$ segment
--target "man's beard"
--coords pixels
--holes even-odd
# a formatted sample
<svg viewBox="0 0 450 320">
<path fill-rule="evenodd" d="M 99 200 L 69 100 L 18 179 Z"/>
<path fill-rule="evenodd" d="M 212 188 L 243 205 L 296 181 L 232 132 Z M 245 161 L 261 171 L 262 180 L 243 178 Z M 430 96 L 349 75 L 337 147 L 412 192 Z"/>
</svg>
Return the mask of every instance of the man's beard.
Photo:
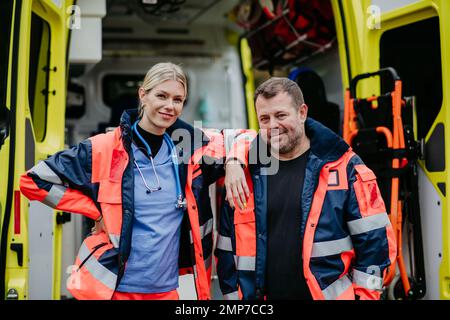
<svg viewBox="0 0 450 320">
<path fill-rule="evenodd" d="M 272 154 L 286 154 L 290 152 L 299 144 L 300 144 L 302 133 L 300 130 L 296 130 L 290 134 L 287 132 L 287 134 L 288 142 L 281 146 L 279 145 L 279 141 L 273 145 L 270 138 L 269 138 L 267 142 Z"/>
</svg>

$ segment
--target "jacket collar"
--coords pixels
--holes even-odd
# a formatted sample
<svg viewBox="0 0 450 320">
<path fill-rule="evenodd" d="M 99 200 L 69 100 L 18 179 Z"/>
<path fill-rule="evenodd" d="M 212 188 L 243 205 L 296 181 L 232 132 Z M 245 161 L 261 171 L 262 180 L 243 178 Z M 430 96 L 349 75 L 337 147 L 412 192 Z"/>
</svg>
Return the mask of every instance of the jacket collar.
<svg viewBox="0 0 450 320">
<path fill-rule="evenodd" d="M 334 133 L 334 132 L 317 121 L 316 121 L 311 118 L 307 118 L 305 125 L 305 131 L 306 135 L 310 140 L 310 148 L 312 153 L 313 153 L 320 159 L 326 163 L 336 161 L 342 157 L 348 150 L 349 146 L 341 137 Z"/>
<path fill-rule="evenodd" d="M 310 140 L 310 149 L 313 154 L 324 163 L 333 162 L 341 158 L 350 147 L 341 137 L 334 133 L 334 132 L 317 121 L 308 117 L 305 123 L 305 134 Z M 258 171 L 260 167 L 264 166 L 261 162 L 267 163 L 267 161 L 261 161 L 259 155 L 269 153 L 260 153 L 258 148 L 267 148 L 267 145 L 263 141 L 259 133 L 256 138 L 252 142 L 250 148 L 250 152 L 257 152 L 258 156 L 257 164 L 250 165 L 249 168 L 252 172 Z"/>
<path fill-rule="evenodd" d="M 173 136 L 173 134 L 177 129 L 183 130 L 187 130 L 189 133 L 191 141 L 191 154 L 200 147 L 206 145 L 209 141 L 206 135 L 199 129 L 192 126 L 180 119 L 177 119 L 175 123 L 170 127 L 166 131 L 172 138 L 175 145 L 180 142 L 182 142 L 182 135 L 177 135 Z M 124 111 L 121 117 L 120 123 L 121 133 L 121 138 L 123 142 L 124 147 L 127 152 L 131 152 L 131 144 L 133 137 L 132 130 L 132 126 L 138 118 L 138 109 L 129 109 Z M 200 139 L 195 139 L 196 136 L 203 137 Z"/>
</svg>

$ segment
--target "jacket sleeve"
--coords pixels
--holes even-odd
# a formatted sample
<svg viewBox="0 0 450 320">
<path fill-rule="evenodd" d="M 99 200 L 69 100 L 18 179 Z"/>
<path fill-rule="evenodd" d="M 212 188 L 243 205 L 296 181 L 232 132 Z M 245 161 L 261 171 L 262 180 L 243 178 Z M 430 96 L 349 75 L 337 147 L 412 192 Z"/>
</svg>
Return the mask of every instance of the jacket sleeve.
<svg viewBox="0 0 450 320">
<path fill-rule="evenodd" d="M 217 273 L 221 290 L 225 300 L 239 300 L 238 289 L 238 278 L 234 260 L 235 250 L 232 239 L 234 236 L 233 209 L 229 207 L 228 203 L 225 200 L 221 210 L 215 254 L 217 258 Z"/>
<path fill-rule="evenodd" d="M 223 135 L 217 130 L 208 129 L 204 130 L 204 134 L 208 137 L 209 141 L 206 147 L 202 157 L 201 168 L 205 183 L 209 185 L 217 181 L 217 180 L 225 175 L 224 167 L 225 155 L 225 151 Z"/>
<path fill-rule="evenodd" d="M 226 156 L 226 162 L 230 159 L 236 159 L 240 161 L 245 167 L 249 164 L 249 150 L 252 142 L 255 138 L 257 136 L 257 132 L 255 130 L 247 129 L 241 129 L 235 130 L 230 129 L 230 130 L 223 130 L 224 141 Z"/>
<path fill-rule="evenodd" d="M 248 161 L 249 148 L 252 141 L 257 134 L 257 132 L 253 130 L 239 129 L 225 129 L 221 132 L 213 130 L 203 130 L 208 139 L 210 140 L 203 156 L 201 169 L 206 183 L 209 184 L 213 183 L 218 179 L 225 175 L 225 164 L 227 160 L 235 158 L 239 160 L 244 166 L 244 167 L 248 165 L 249 159 Z"/>
<path fill-rule="evenodd" d="M 20 191 L 30 200 L 37 200 L 55 209 L 75 213 L 79 213 L 96 220 L 101 216 L 100 209 L 96 201 L 98 190 L 98 185 L 91 183 L 92 167 L 92 146 L 89 139 L 82 142 L 77 146 L 57 153 L 45 160 L 40 162 L 21 176 L 20 181 Z"/>
<path fill-rule="evenodd" d="M 352 278 L 355 294 L 362 300 L 374 300 L 380 298 L 380 294 L 383 284 L 383 279 L 388 267 L 393 263 L 396 257 L 396 242 L 394 232 L 392 227 L 373 171 L 363 164 L 362 160 L 358 156 L 354 156 L 351 160 L 347 169 L 348 174 L 349 190 L 346 211 L 347 215 L 345 219 L 349 230 L 355 252 L 355 259 L 352 272 Z"/>
</svg>

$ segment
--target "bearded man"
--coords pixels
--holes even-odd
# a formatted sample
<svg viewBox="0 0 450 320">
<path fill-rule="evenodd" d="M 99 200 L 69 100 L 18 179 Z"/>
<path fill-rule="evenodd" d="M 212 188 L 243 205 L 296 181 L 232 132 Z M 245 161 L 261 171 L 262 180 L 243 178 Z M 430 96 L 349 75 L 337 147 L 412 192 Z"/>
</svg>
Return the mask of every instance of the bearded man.
<svg viewBox="0 0 450 320">
<path fill-rule="evenodd" d="M 230 158 L 228 163 L 239 161 L 244 165 L 249 190 L 242 190 L 237 183 L 228 181 L 227 200 L 221 210 L 219 231 L 215 253 L 218 259 L 217 270 L 221 289 L 225 299 L 294 299 L 298 300 L 379 299 L 385 273 L 396 257 L 395 238 L 374 174 L 352 150 L 342 138 L 318 122 L 307 117 L 308 109 L 299 86 L 289 79 L 273 77 L 257 87 L 254 97 L 260 132 L 235 158 Z M 261 150 L 270 150 L 269 163 L 261 161 Z M 249 194 L 243 209 L 232 202 L 239 204 L 244 194 Z"/>
</svg>

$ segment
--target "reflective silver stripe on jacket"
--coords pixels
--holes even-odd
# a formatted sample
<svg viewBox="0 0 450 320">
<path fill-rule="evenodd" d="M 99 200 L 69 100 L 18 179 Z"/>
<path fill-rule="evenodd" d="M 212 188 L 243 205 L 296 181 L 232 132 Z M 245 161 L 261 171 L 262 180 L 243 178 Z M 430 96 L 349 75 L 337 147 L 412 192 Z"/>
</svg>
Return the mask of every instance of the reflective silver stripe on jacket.
<svg viewBox="0 0 450 320">
<path fill-rule="evenodd" d="M 232 242 L 230 237 L 226 237 L 219 234 L 218 236 L 217 243 L 217 248 L 222 250 L 232 252 Z"/>
<path fill-rule="evenodd" d="M 61 180 L 57 174 L 43 161 L 40 161 L 39 163 L 34 166 L 31 170 L 31 172 L 32 172 L 39 176 L 39 178 L 45 181 L 55 184 L 61 185 L 63 184 Z"/>
<path fill-rule="evenodd" d="M 311 257 L 320 257 L 334 255 L 339 254 L 343 252 L 353 250 L 353 245 L 350 236 L 341 239 L 329 241 L 319 242 L 315 242 L 313 245 Z"/>
<path fill-rule="evenodd" d="M 351 287 L 352 287 L 352 283 L 349 278 L 346 275 L 341 278 L 337 280 L 327 287 L 326 289 L 322 290 L 322 292 L 326 300 L 335 300 Z"/>
<path fill-rule="evenodd" d="M 211 267 L 212 263 L 212 253 L 208 258 L 204 260 L 205 268 L 205 269 L 209 269 Z"/>
<path fill-rule="evenodd" d="M 223 294 L 224 301 L 225 300 L 239 300 L 238 290 L 227 294 Z"/>
<path fill-rule="evenodd" d="M 93 277 L 110 289 L 115 290 L 117 278 L 117 275 L 112 272 L 105 267 L 99 262 L 97 260 L 92 254 L 82 267 L 85 267 Z M 78 256 L 82 263 L 91 253 L 87 246 L 83 243 L 80 249 Z"/>
<path fill-rule="evenodd" d="M 210 219 L 202 225 L 200 227 L 200 234 L 202 240 L 206 235 L 212 233 L 213 227 L 213 220 L 212 218 Z M 190 232 L 190 237 L 191 245 L 193 242 L 192 229 Z"/>
<path fill-rule="evenodd" d="M 235 254 L 234 258 L 236 267 L 236 270 L 247 271 L 255 271 L 255 262 L 256 258 L 253 256 L 236 256 Z"/>
<path fill-rule="evenodd" d="M 352 273 L 353 277 L 353 283 L 359 286 L 366 288 L 370 290 L 381 290 L 383 286 L 383 278 L 382 278 L 378 275 L 374 274 L 370 274 L 354 269 Z"/>
<path fill-rule="evenodd" d="M 67 188 L 63 186 L 54 184 L 51 188 L 47 196 L 46 197 L 42 202 L 48 206 L 55 208 L 58 204 L 64 195 Z"/>
<path fill-rule="evenodd" d="M 208 270 L 212 265 L 212 254 L 206 259 L 204 259 L 205 270 Z M 198 276 L 197 266 L 195 263 L 192 267 L 194 274 L 195 278 L 199 277 Z"/>
<path fill-rule="evenodd" d="M 355 235 L 367 232 L 381 228 L 386 227 L 390 222 L 386 212 L 385 212 L 369 216 L 359 219 L 351 221 L 347 223 L 351 235 Z"/>
<path fill-rule="evenodd" d="M 234 129 L 223 129 L 222 132 L 224 138 L 224 142 L 225 150 L 226 154 L 228 154 L 236 138 L 236 130 Z"/>
<path fill-rule="evenodd" d="M 120 239 L 120 235 L 110 234 L 108 235 L 110 240 L 114 247 L 115 248 L 119 248 Z"/>
</svg>

